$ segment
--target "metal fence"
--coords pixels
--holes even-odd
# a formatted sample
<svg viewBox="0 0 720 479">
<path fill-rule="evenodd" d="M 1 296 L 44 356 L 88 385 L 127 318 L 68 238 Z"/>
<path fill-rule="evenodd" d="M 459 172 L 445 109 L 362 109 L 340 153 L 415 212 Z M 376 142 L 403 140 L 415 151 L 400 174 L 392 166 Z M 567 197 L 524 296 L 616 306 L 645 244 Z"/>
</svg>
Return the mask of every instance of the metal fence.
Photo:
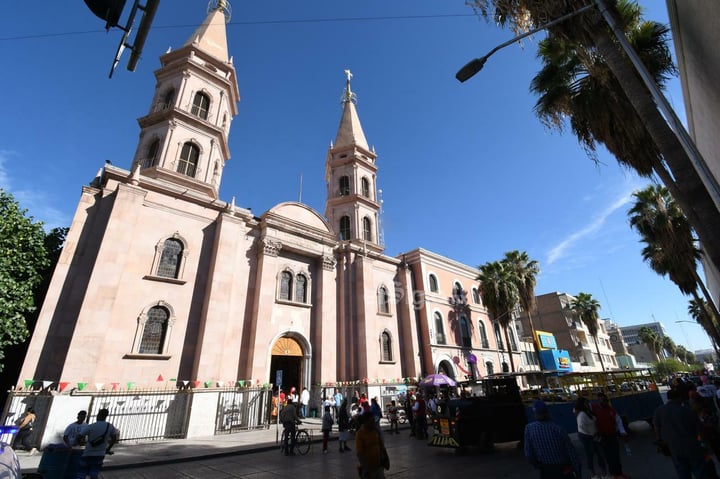
<svg viewBox="0 0 720 479">
<path fill-rule="evenodd" d="M 187 419 L 191 403 L 192 394 L 184 390 L 162 391 L 153 390 L 147 391 L 138 391 L 108 392 L 93 393 L 89 408 L 89 417 L 94 418 L 99 410 L 104 408 L 109 410 L 113 425 L 121 431 L 121 441 L 126 441 L 171 438 L 182 438 L 186 436 L 187 428 Z"/>
<path fill-rule="evenodd" d="M 89 402 L 88 415 L 92 422 L 101 408 L 109 409 L 112 424 L 121 431 L 120 441 L 131 441 L 187 437 L 194 394 L 218 394 L 214 428 L 215 434 L 226 434 L 246 430 L 269 427 L 272 401 L 272 391 L 268 388 L 259 388 L 235 388 L 195 391 L 191 389 L 109 391 L 84 392 L 74 391 L 70 394 L 74 396 L 86 396 Z M 29 407 L 35 407 L 38 419 L 35 424 L 34 433 L 38 440 L 43 437 L 54 399 L 58 396 L 47 391 L 9 390 L 9 397 L 2 415 L 4 424 L 12 424 Z"/>
<path fill-rule="evenodd" d="M 269 423 L 272 400 L 272 390 L 265 388 L 250 388 L 248 389 L 230 389 L 221 391 L 219 395 L 218 400 L 215 430 L 215 434 L 227 434 L 241 430 L 269 427 Z"/>
</svg>

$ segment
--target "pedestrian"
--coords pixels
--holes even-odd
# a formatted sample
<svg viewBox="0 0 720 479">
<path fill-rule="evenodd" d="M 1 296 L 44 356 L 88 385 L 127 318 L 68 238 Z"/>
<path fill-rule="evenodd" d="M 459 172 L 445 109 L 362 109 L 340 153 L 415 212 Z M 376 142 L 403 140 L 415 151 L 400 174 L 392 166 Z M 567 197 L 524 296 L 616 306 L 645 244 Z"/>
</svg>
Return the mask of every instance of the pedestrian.
<svg viewBox="0 0 720 479">
<path fill-rule="evenodd" d="M 588 467 L 591 475 L 591 479 L 599 479 L 607 475 L 607 467 L 599 437 L 597 433 L 596 415 L 592 412 L 589 401 L 586 398 L 581 396 L 575 401 L 574 411 L 576 417 L 578 433 L 578 437 L 584 449 Z M 595 457 L 597 457 L 597 462 L 599 474 L 596 473 L 595 464 Z"/>
<path fill-rule="evenodd" d="M 348 402 L 346 398 L 344 398 L 341 403 L 338 413 L 339 448 L 340 452 L 350 451 L 351 449 L 347 446 L 347 442 L 349 435 L 350 421 L 350 417 L 348 409 Z"/>
<path fill-rule="evenodd" d="M 330 433 L 332 429 L 334 422 L 330 406 L 325 406 L 324 410 L 324 414 L 322 418 L 322 425 L 321 429 L 323 434 L 323 453 L 327 453 L 329 451 L 327 450 Z"/>
<path fill-rule="evenodd" d="M 335 416 L 336 420 L 339 420 L 339 409 L 343 401 L 343 396 L 339 389 L 337 389 L 334 396 L 335 404 Z"/>
<path fill-rule="evenodd" d="M 63 435 L 63 441 L 66 446 L 71 448 L 77 446 L 84 446 L 84 437 L 80 433 L 83 425 L 85 424 L 87 416 L 87 411 L 82 410 L 78 412 L 76 421 L 68 425 L 65 429 Z"/>
<path fill-rule="evenodd" d="M 105 456 L 119 438 L 119 431 L 110 423 L 107 420 L 109 413 L 108 409 L 103 408 L 98 411 L 96 423 L 90 424 L 85 424 L 80 428 L 79 435 L 86 439 L 86 445 L 80 460 L 78 471 L 76 479 L 85 479 L 88 475 L 92 479 L 98 479 L 100 470 L 104 461 Z"/>
<path fill-rule="evenodd" d="M 527 424 L 524 433 L 524 454 L 529 463 L 540 471 L 540 479 L 568 479 L 581 477 L 581 466 L 579 458 L 566 430 L 552 421 L 548 407 L 543 401 L 537 399 L 533 405 L 533 412 L 536 420 Z"/>
<path fill-rule="evenodd" d="M 379 404 L 378 398 L 374 396 L 371 400 L 369 412 L 372 416 L 379 431 L 380 429 L 380 423 L 382 416 L 382 410 Z"/>
<path fill-rule="evenodd" d="M 657 444 L 661 447 L 668 447 L 678 479 L 713 479 L 717 478 L 712 460 L 707 460 L 707 450 L 698 439 L 702 429 L 701 423 L 697 414 L 688 407 L 683 406 L 683 392 L 672 388 L 667 394 L 668 401 L 654 411 L 653 424 Z"/>
<path fill-rule="evenodd" d="M 13 441 L 12 446 L 14 450 L 19 450 L 21 449 L 27 451 L 32 455 L 36 454 L 37 450 L 33 445 L 30 439 L 33 431 L 34 423 L 36 419 L 36 415 L 32 407 L 28 407 L 24 413 L 15 421 L 15 425 L 18 427 L 18 431 Z"/>
<path fill-rule="evenodd" d="M 387 408 L 387 412 L 388 418 L 390 422 L 390 431 L 391 435 L 394 432 L 399 435 L 398 418 L 398 408 L 395 400 L 391 400 L 391 402 Z"/>
<path fill-rule="evenodd" d="M 301 423 L 300 419 L 298 418 L 295 404 L 292 400 L 292 396 L 288 396 L 286 405 L 280 412 L 280 416 L 279 418 L 283 425 L 283 450 L 286 456 L 291 456 L 295 455 L 294 451 L 296 443 L 296 425 Z"/>
<path fill-rule="evenodd" d="M 422 392 L 417 391 L 415 398 L 415 402 L 412 407 L 412 411 L 414 416 L 415 436 L 419 439 L 427 439 L 428 435 L 427 430 L 427 410 L 426 403 L 422 396 Z"/>
<path fill-rule="evenodd" d="M 359 463 L 358 469 L 361 479 L 384 479 L 383 453 L 384 447 L 380 434 L 375 424 L 373 416 L 369 414 L 361 414 L 360 419 L 361 425 L 356 434 L 356 452 Z"/>
<path fill-rule="evenodd" d="M 302 419 L 306 418 L 308 413 L 308 406 L 310 399 L 310 394 L 307 388 L 304 387 L 300 395 L 300 406 L 301 404 L 300 415 Z"/>
<path fill-rule="evenodd" d="M 405 414 L 410 426 L 410 437 L 416 436 L 415 427 L 415 421 L 413 412 L 412 408 L 415 400 L 415 396 L 409 393 L 405 395 L 404 406 Z"/>
<path fill-rule="evenodd" d="M 627 479 L 623 472 L 620 456 L 620 447 L 619 436 L 625 438 L 627 437 L 622 421 L 605 393 L 601 392 L 597 394 L 598 401 L 592 405 L 591 410 L 596 417 L 597 433 L 599 437 L 609 474 L 614 478 L 621 479 Z"/>
</svg>

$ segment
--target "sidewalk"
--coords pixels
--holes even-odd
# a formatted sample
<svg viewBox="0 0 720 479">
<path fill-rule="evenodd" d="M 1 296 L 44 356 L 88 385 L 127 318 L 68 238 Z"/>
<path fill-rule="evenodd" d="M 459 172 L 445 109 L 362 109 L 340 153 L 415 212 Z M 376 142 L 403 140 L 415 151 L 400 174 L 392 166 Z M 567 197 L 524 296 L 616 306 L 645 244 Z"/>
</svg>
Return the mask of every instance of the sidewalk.
<svg viewBox="0 0 720 479">
<path fill-rule="evenodd" d="M 159 465 L 189 461 L 199 457 L 208 458 L 270 450 L 280 447 L 278 441 L 282 432 L 281 424 L 277 430 L 274 425 L 267 429 L 259 429 L 199 438 L 145 441 L 141 442 L 121 442 L 112 447 L 115 454 L 106 456 L 102 470 L 120 469 L 140 465 Z M 18 451 L 17 454 L 23 473 L 36 472 L 42 457 L 42 452 L 32 456 L 24 451 Z M 321 418 L 306 418 L 300 427 L 309 430 L 314 441 L 322 441 Z"/>
</svg>

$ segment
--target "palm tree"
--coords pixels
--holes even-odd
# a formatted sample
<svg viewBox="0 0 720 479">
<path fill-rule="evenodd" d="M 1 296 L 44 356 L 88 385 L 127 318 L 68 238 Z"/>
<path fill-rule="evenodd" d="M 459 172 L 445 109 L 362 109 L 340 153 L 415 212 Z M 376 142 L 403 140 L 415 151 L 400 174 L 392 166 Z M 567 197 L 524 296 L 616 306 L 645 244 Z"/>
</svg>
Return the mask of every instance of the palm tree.
<svg viewBox="0 0 720 479">
<path fill-rule="evenodd" d="M 643 257 L 657 273 L 663 276 L 667 275 L 679 288 L 683 294 L 692 295 L 695 300 L 699 299 L 697 293 L 699 287 L 716 316 L 720 316 L 704 283 L 697 272 L 697 263 L 702 255 L 695 245 L 692 228 L 685 215 L 667 189 L 658 185 L 653 185 L 632 194 L 636 200 L 634 206 L 628 211 L 631 226 L 636 229 L 647 246 L 642 251 Z"/>
<path fill-rule="evenodd" d="M 717 320 L 713 318 L 713 313 L 707 302 L 700 298 L 689 300 L 688 313 L 705 331 L 711 340 L 713 347 L 718 355 L 720 355 L 720 336 L 718 335 Z"/>
<path fill-rule="evenodd" d="M 580 292 L 571 302 L 570 307 L 573 312 L 582 322 L 587 328 L 593 338 L 603 373 L 605 370 L 604 364 L 599 349 L 597 338 L 599 327 L 598 323 L 599 317 L 598 312 L 600 308 L 600 303 L 593 298 L 591 294 Z"/>
<path fill-rule="evenodd" d="M 684 346 L 680 345 L 679 344 L 676 348 L 676 357 L 681 361 L 684 363 L 687 363 L 687 355 L 688 351 L 687 350 Z"/>
<path fill-rule="evenodd" d="M 631 62 L 620 49 L 612 32 L 597 11 L 591 10 L 548 28 L 548 41 L 561 48 L 557 55 L 550 55 L 557 50 L 548 46 L 542 58 L 549 75 L 555 68 L 559 72 L 549 76 L 559 83 L 538 83 L 538 91 L 548 96 L 538 102 L 538 114 L 550 113 L 544 118 L 559 128 L 568 117 L 574 131 L 587 150 L 594 151 L 595 141 L 605 144 L 608 150 L 624 161 L 634 156 L 643 159 L 638 170 L 641 175 L 657 174 L 679 203 L 696 230 L 710 262 L 720 269 L 720 213 L 676 135 L 672 131 Z M 607 10 L 626 35 L 659 87 L 675 72 L 667 42 L 668 28 L 656 23 L 642 21 L 640 6 L 628 0 L 593 0 L 607 4 Z M 480 15 L 518 32 L 525 31 L 577 10 L 585 2 L 563 2 L 551 0 L 467 0 Z M 589 94 L 597 93 L 600 86 L 609 90 L 599 99 L 589 100 Z M 587 84 L 595 88 L 588 93 Z"/>
<path fill-rule="evenodd" d="M 662 340 L 658 334 L 650 328 L 646 327 L 641 327 L 638 332 L 638 337 L 639 341 L 646 345 L 648 348 L 655 356 L 656 361 L 659 361 L 660 359 L 659 355 L 662 347 Z"/>
<path fill-rule="evenodd" d="M 675 357 L 677 347 L 676 345 L 670 336 L 662 336 L 662 347 L 667 354 L 666 358 L 667 357 Z"/>
<path fill-rule="evenodd" d="M 527 314 L 534 345 L 535 353 L 539 360 L 539 350 L 535 334 L 535 330 L 532 318 L 532 311 L 536 308 L 535 294 L 536 278 L 540 271 L 538 262 L 535 260 L 530 260 L 526 252 L 522 252 L 515 250 L 505 253 L 505 258 L 501 261 L 513 272 L 513 276 L 518 292 L 520 305 Z"/>
<path fill-rule="evenodd" d="M 519 294 L 515 278 L 511 269 L 501 261 L 495 261 L 479 266 L 480 271 L 477 279 L 480 283 L 479 289 L 482 301 L 494 321 L 498 322 L 503 328 L 510 359 L 511 372 L 515 372 L 513 356 L 508 330 L 513 320 L 513 313 L 519 301 Z"/>
</svg>

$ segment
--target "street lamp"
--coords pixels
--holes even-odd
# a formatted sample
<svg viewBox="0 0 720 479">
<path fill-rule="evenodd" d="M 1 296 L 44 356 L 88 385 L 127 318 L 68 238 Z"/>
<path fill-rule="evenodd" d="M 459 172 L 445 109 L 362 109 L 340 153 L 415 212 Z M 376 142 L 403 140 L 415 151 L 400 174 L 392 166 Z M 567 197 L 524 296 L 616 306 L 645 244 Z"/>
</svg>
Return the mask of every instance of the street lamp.
<svg viewBox="0 0 720 479">
<path fill-rule="evenodd" d="M 643 82 L 680 143 L 716 206 L 720 211 L 720 185 L 715 177 L 711 174 L 710 169 L 680 120 L 645 66 L 607 9 L 604 0 L 594 0 L 594 2 L 571 13 L 562 16 L 537 28 L 513 38 L 495 47 L 484 56 L 471 60 L 457 72 L 456 77 L 460 82 L 464 82 L 479 72 L 489 57 L 499 50 L 535 33 L 546 29 L 594 7 L 598 9 L 624 51 L 632 63 Z"/>
</svg>

